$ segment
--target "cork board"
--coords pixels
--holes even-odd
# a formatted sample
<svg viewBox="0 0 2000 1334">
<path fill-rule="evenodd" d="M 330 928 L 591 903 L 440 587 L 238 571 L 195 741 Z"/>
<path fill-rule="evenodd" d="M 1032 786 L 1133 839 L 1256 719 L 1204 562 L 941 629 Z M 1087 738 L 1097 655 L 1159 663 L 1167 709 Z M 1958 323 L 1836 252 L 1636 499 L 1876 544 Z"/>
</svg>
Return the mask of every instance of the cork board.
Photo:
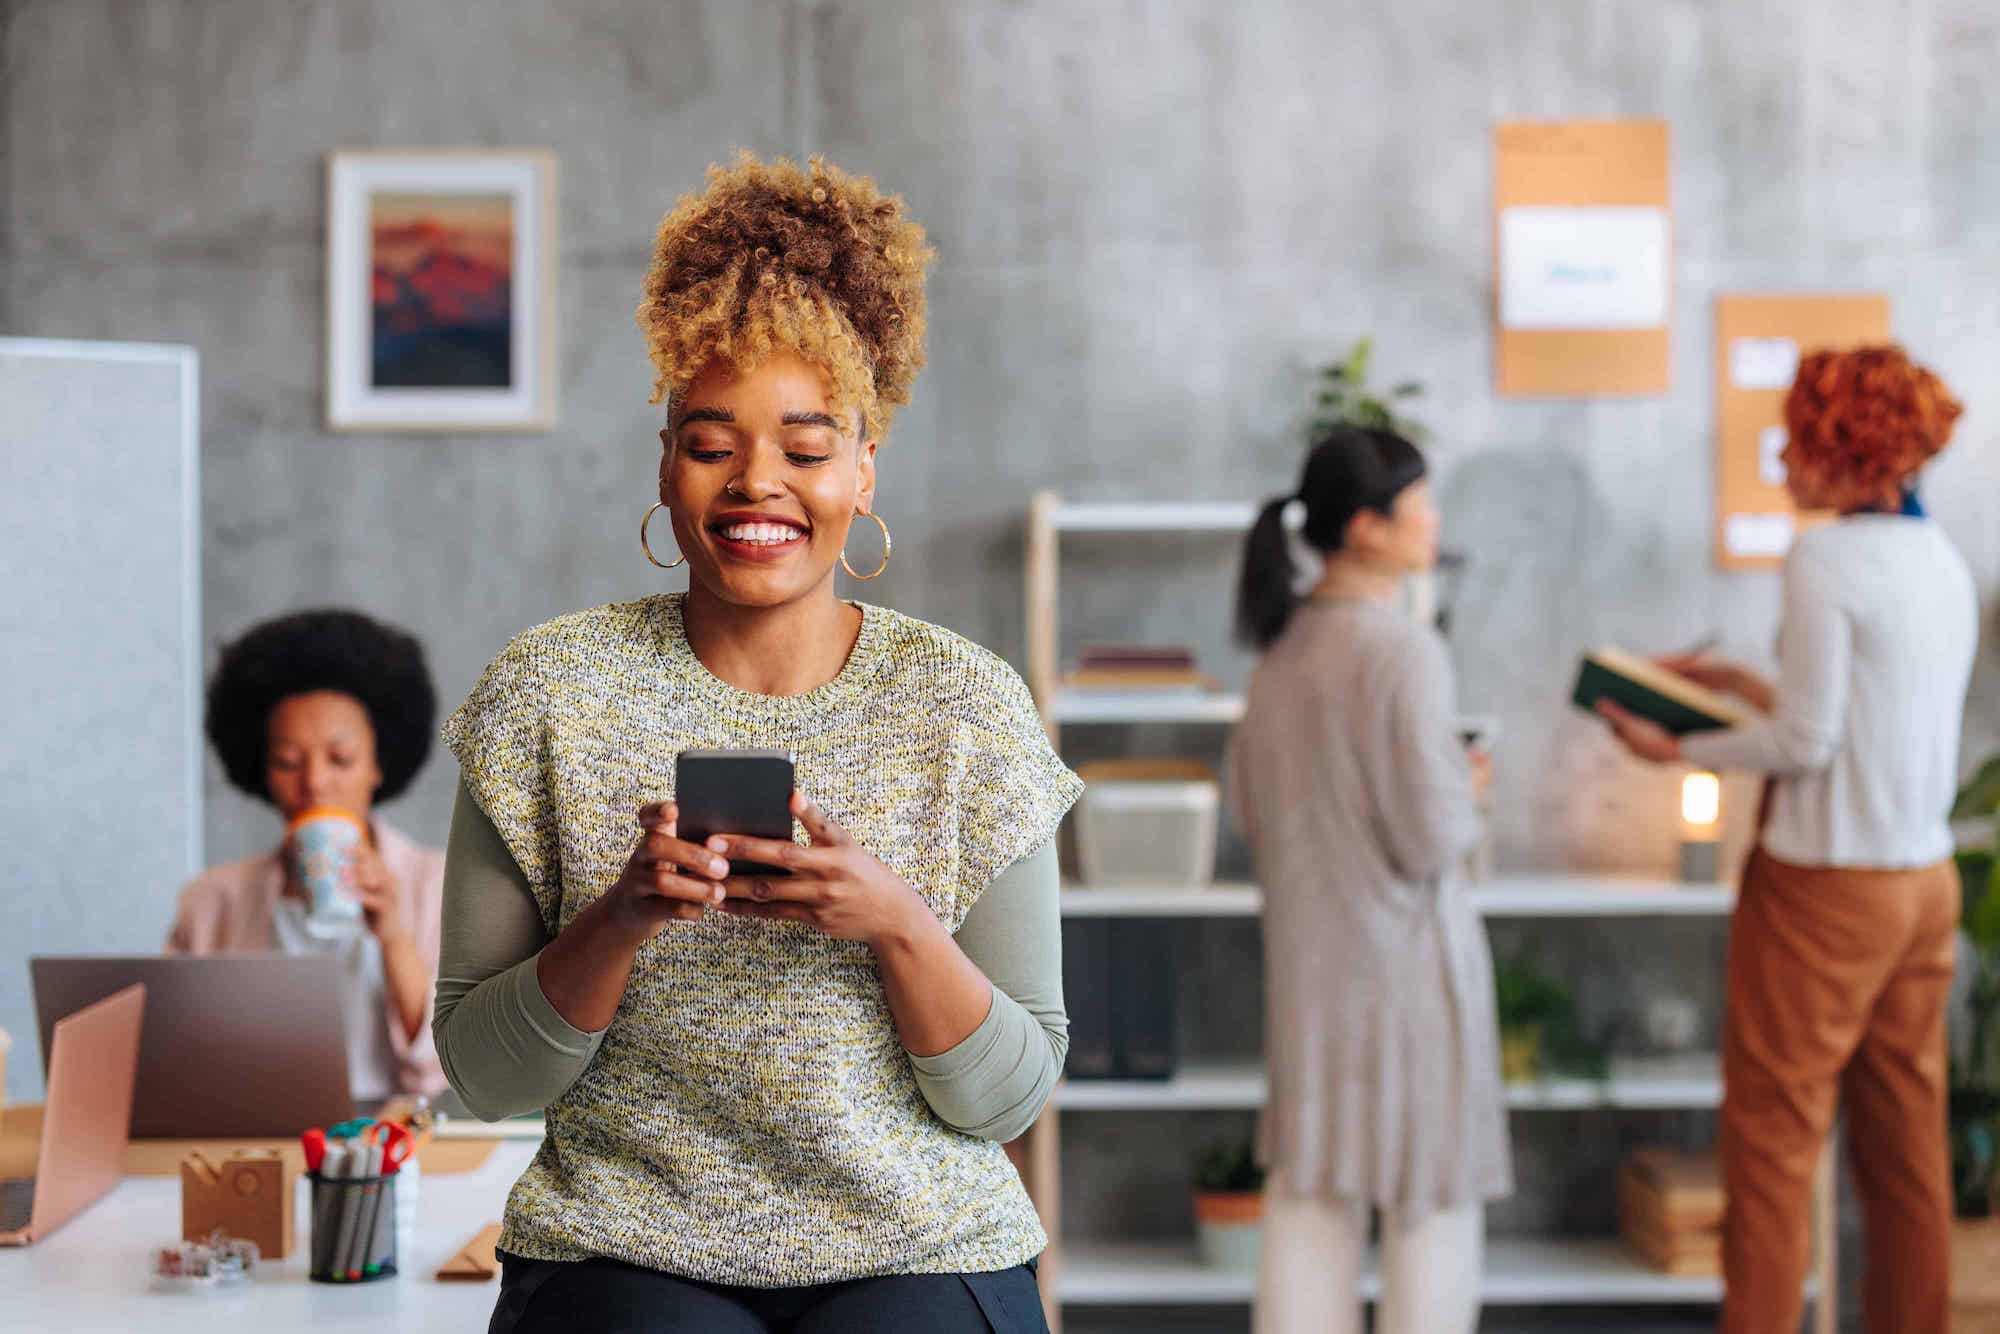
<svg viewBox="0 0 2000 1334">
<path fill-rule="evenodd" d="M 1671 293 L 1670 136 L 1665 120 L 1504 122 L 1496 126 L 1494 212 L 1496 386 L 1501 395 L 1560 397 L 1654 395 L 1670 389 Z M 1512 327 L 1508 318 L 1507 234 L 1523 210 L 1584 209 L 1607 215 L 1621 212 L 1636 222 L 1656 221 L 1664 237 L 1662 308 L 1657 321 L 1636 327 Z"/>
<path fill-rule="evenodd" d="M 1714 345 L 1716 417 L 1715 558 L 1719 568 L 1736 570 L 1776 568 L 1798 533 L 1826 519 L 1824 514 L 1798 514 L 1783 484 L 1783 466 L 1777 456 L 1784 443 L 1783 406 L 1800 357 L 1817 350 L 1886 341 L 1891 337 L 1891 306 L 1886 295 L 1723 295 L 1716 300 Z"/>
</svg>

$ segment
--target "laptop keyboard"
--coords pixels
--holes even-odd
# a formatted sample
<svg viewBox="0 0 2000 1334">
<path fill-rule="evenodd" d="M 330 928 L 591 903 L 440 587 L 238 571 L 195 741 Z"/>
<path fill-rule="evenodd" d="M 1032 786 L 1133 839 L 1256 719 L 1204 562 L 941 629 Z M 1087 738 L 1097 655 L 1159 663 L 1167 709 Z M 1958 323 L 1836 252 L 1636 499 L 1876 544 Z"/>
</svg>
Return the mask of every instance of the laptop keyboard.
<svg viewBox="0 0 2000 1334">
<path fill-rule="evenodd" d="M 0 1232 L 17 1231 L 27 1226 L 31 1218 L 35 1183 L 34 1178 L 0 1180 Z"/>
</svg>

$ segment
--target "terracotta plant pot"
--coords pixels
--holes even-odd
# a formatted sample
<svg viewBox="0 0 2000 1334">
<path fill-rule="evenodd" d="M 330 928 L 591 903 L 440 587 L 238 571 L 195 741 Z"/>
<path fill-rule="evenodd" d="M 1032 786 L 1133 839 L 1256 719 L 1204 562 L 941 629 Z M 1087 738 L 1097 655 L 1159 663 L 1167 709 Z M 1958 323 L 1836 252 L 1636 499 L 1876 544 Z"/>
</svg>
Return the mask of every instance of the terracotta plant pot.
<svg viewBox="0 0 2000 1334">
<path fill-rule="evenodd" d="M 2000 1334 L 2000 1217 L 1981 1219 L 1960 1219 L 1954 1223 L 1951 1248 L 1952 1295 L 1951 1334 Z"/>
<path fill-rule="evenodd" d="M 1533 1082 L 1539 1076 L 1541 1031 L 1537 1026 L 1502 1032 L 1500 1040 L 1502 1078 L 1509 1083 Z"/>
<path fill-rule="evenodd" d="M 1236 1272 L 1256 1273 L 1260 1261 L 1264 1203 L 1262 1191 L 1226 1192 L 1196 1191 L 1193 1197 L 1199 1251 L 1204 1263 L 1211 1267 Z"/>
</svg>

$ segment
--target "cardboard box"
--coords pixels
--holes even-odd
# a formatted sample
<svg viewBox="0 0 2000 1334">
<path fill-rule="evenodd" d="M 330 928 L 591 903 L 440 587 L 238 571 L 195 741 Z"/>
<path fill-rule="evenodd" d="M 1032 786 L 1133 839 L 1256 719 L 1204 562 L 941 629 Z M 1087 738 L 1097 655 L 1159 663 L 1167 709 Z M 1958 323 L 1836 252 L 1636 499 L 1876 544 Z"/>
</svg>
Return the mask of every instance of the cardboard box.
<svg viewBox="0 0 2000 1334">
<path fill-rule="evenodd" d="M 1718 1160 L 1711 1154 L 1689 1154 L 1650 1147 L 1633 1152 L 1619 1170 L 1617 1185 L 1621 1236 L 1628 1248 L 1661 1272 L 1678 1275 L 1715 1275 L 1721 1270 L 1721 1231 L 1724 1203 Z"/>
<path fill-rule="evenodd" d="M 264 1259 L 283 1259 L 294 1245 L 294 1169 L 284 1154 L 271 1151 L 237 1151 L 215 1163 L 198 1151 L 181 1159 L 182 1239 L 201 1242 L 218 1228 L 230 1236 L 255 1242 Z"/>
</svg>

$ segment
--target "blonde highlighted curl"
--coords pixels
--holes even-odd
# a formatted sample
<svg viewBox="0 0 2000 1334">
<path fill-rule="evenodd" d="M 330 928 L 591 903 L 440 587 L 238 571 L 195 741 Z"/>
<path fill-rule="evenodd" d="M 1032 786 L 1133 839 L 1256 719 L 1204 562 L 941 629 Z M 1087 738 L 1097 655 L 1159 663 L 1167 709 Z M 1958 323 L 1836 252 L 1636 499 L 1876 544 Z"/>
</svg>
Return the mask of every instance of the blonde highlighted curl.
<svg viewBox="0 0 2000 1334">
<path fill-rule="evenodd" d="M 846 173 L 815 155 L 803 169 L 786 158 L 764 164 L 746 151 L 729 167 L 711 166 L 704 191 L 686 196 L 661 220 L 637 315 L 656 373 L 652 402 L 679 400 L 702 370 L 718 358 L 745 372 L 775 351 L 789 350 L 824 369 L 835 401 L 861 417 L 845 424 L 881 438 L 895 409 L 908 402 L 913 381 L 925 360 L 925 271 L 934 256 L 919 225 L 905 217 L 900 196 L 883 196 L 871 179 Z"/>
<path fill-rule="evenodd" d="M 1911 360 L 1900 346 L 1886 345 L 1811 354 L 1802 359 L 1784 410 L 1790 439 L 1789 464 L 1823 483 L 1829 501 L 1843 509 L 1895 503 L 1904 484 L 1946 445 L 1963 407 L 1936 375 Z"/>
</svg>

